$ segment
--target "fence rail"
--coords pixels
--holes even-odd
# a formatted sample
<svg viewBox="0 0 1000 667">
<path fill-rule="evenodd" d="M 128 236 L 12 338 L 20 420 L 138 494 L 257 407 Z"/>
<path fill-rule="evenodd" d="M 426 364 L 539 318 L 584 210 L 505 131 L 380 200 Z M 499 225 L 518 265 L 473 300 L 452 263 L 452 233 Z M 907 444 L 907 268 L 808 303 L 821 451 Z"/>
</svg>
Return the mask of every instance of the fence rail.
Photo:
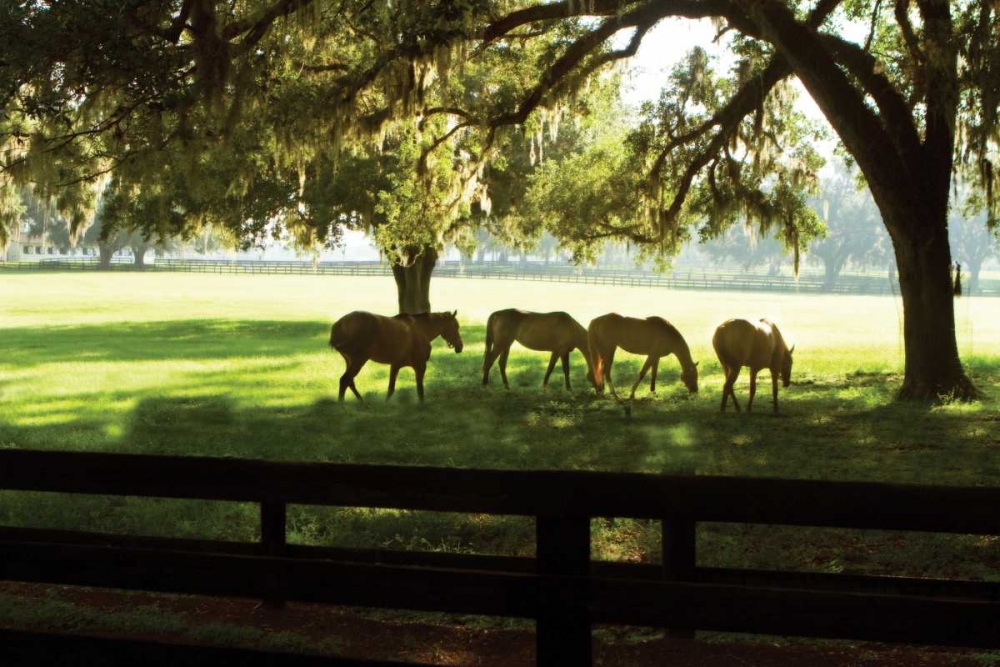
<svg viewBox="0 0 1000 667">
<path fill-rule="evenodd" d="M 1000 535 L 1000 489 L 789 480 L 555 471 L 511 471 L 255 461 L 190 457 L 0 450 L 0 489 L 254 502 L 260 506 L 260 541 L 242 543 L 15 528 L 0 529 L 0 572 L 10 580 L 260 599 L 277 606 L 284 600 L 536 619 L 538 665 L 591 665 L 591 624 L 600 622 L 666 628 L 679 637 L 708 630 L 1000 648 L 1000 583 L 706 568 L 696 567 L 698 522 L 721 522 Z M 288 504 L 364 507 L 531 516 L 536 522 L 536 557 L 530 558 L 311 547 L 286 543 L 285 521 Z M 589 521 L 597 516 L 661 520 L 664 556 L 659 566 L 591 561 Z"/>
<path fill-rule="evenodd" d="M 898 293 L 898 288 L 887 276 L 861 275 L 841 275 L 830 285 L 820 274 L 805 272 L 799 278 L 755 272 L 722 272 L 682 269 L 664 273 L 643 270 L 579 267 L 564 265 L 526 264 L 463 264 L 449 261 L 439 263 L 434 272 L 436 277 L 574 283 L 619 286 L 697 290 L 761 291 L 818 294 L 856 294 L 879 295 Z M 97 260 L 69 259 L 49 259 L 35 262 L 0 263 L 0 271 L 80 271 L 93 270 L 206 273 L 227 274 L 392 276 L 391 267 L 379 262 L 320 262 L 186 259 L 159 259 L 142 267 L 137 267 L 127 260 L 118 259 L 108 267 L 102 267 Z M 966 284 L 966 294 L 978 296 L 1000 296 L 1000 280 L 981 280 L 978 287 L 972 292 Z"/>
</svg>

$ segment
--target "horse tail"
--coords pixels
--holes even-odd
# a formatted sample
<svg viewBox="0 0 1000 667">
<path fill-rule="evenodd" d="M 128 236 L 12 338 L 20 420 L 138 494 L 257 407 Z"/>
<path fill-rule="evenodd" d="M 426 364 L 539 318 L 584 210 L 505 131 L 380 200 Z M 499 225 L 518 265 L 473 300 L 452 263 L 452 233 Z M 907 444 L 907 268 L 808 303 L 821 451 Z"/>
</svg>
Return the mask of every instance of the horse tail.
<svg viewBox="0 0 1000 667">
<path fill-rule="evenodd" d="M 348 325 L 355 319 L 350 316 L 355 314 L 353 313 L 340 318 L 332 325 L 330 335 L 329 346 L 334 349 L 339 349 L 350 341 L 352 337 L 350 330 L 356 328 Z"/>
<path fill-rule="evenodd" d="M 344 341 L 342 337 L 342 332 L 338 326 L 339 322 L 332 324 L 329 342 L 329 346 L 334 349 L 337 349 L 338 345 L 342 344 Z"/>
<path fill-rule="evenodd" d="M 484 360 L 488 358 L 493 347 L 493 327 L 497 313 L 495 312 L 490 314 L 487 321 L 486 330 Z"/>
<path fill-rule="evenodd" d="M 603 392 L 604 382 L 603 371 L 604 363 L 604 359 L 601 353 L 599 342 L 597 340 L 598 337 L 595 331 L 588 331 L 588 345 L 591 357 L 594 386 L 597 392 Z"/>
</svg>

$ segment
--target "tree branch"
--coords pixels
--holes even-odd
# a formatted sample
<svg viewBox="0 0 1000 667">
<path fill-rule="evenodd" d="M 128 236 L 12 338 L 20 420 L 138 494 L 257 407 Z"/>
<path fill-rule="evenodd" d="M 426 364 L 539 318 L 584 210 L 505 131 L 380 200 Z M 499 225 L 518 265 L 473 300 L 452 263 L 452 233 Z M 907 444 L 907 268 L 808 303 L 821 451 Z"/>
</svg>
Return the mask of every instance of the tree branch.
<svg viewBox="0 0 1000 667">
<path fill-rule="evenodd" d="M 750 112 L 760 109 L 765 98 L 778 82 L 788 77 L 792 71 L 786 59 L 776 54 L 758 77 L 746 83 L 730 100 L 725 106 L 697 128 L 672 140 L 659 155 L 650 172 L 650 177 L 655 177 L 672 151 L 699 138 L 716 126 L 723 126 L 721 132 L 728 136 Z M 841 0 L 821 0 L 810 13 L 805 24 L 814 30 L 822 24 L 839 4 Z"/>
<path fill-rule="evenodd" d="M 867 53 L 869 50 L 874 37 L 877 23 L 877 19 L 880 13 L 881 9 L 882 0 L 876 0 L 872 13 L 868 35 L 865 42 L 864 49 Z"/>
<path fill-rule="evenodd" d="M 497 116 L 490 123 L 493 127 L 522 123 L 541 102 L 545 94 L 554 88 L 562 79 L 570 74 L 585 58 L 619 30 L 630 27 L 639 29 L 640 37 L 657 22 L 667 16 L 684 16 L 690 18 L 703 18 L 711 16 L 733 14 L 727 0 L 666 0 L 642 5 L 632 11 L 621 16 L 606 20 L 570 45 L 563 54 L 543 75 L 539 83 L 521 103 L 516 111 Z M 616 57 L 605 54 L 606 63 Z"/>
<path fill-rule="evenodd" d="M 909 18 L 908 11 L 911 0 L 896 0 L 894 10 L 894 14 L 901 31 L 906 47 L 915 63 L 920 64 L 925 61 L 924 55 L 920 48 L 919 41 L 915 33 Z"/>
<path fill-rule="evenodd" d="M 845 66 L 850 73 L 857 78 L 862 87 L 872 96 L 882 116 L 884 126 L 906 161 L 911 162 L 919 158 L 920 140 L 909 107 L 904 99 L 884 74 L 879 71 L 879 63 L 873 55 L 854 44 L 834 35 L 821 34 L 820 38 L 837 61 Z"/>
<path fill-rule="evenodd" d="M 231 40 L 242 34 L 246 33 L 238 45 L 237 53 L 245 53 L 258 43 L 267 33 L 274 21 L 280 17 L 289 15 L 310 4 L 313 0 L 278 0 L 275 4 L 250 17 L 227 24 L 221 31 L 222 39 Z"/>
<path fill-rule="evenodd" d="M 866 105 L 863 93 L 855 88 L 828 51 L 816 38 L 816 31 L 798 21 L 786 5 L 775 0 L 736 0 L 761 28 L 766 40 L 775 45 L 781 54 L 787 58 L 795 73 L 804 84 L 850 152 L 857 160 L 873 188 L 883 194 L 894 192 L 919 190 L 918 182 L 913 177 L 912 169 L 915 165 L 906 162 L 896 149 L 888 131 L 871 108 Z"/>
<path fill-rule="evenodd" d="M 949 3 L 945 0 L 917 0 L 923 22 L 925 43 L 929 52 L 934 55 L 923 64 L 926 80 L 926 114 L 923 150 L 927 157 L 925 177 L 929 180 L 924 184 L 934 192 L 944 192 L 943 200 L 933 202 L 939 208 L 938 215 L 947 215 L 948 185 L 952 173 L 955 126 L 959 100 L 957 64 L 958 52 Z"/>
<path fill-rule="evenodd" d="M 555 20 L 575 15 L 583 15 L 583 2 L 575 3 L 566 0 L 558 2 L 536 5 L 515 11 L 489 24 L 483 32 L 482 39 L 484 46 L 506 35 L 513 30 L 524 25 L 539 21 Z M 604 16 L 614 15 L 626 3 L 619 0 L 593 0 L 593 11 L 586 13 L 591 16 L 599 15 Z M 571 12 L 570 8 L 579 8 L 580 10 Z"/>
</svg>

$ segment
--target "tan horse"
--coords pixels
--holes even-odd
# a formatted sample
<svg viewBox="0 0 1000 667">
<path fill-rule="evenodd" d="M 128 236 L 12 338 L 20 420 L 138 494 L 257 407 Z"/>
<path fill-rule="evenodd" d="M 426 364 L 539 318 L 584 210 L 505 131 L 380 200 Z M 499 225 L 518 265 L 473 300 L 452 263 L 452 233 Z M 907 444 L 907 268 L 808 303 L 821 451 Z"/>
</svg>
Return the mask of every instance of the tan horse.
<svg viewBox="0 0 1000 667">
<path fill-rule="evenodd" d="M 509 388 L 506 372 L 506 366 L 511 346 L 516 341 L 525 347 L 534 350 L 552 352 L 543 382 L 543 387 L 547 386 L 557 360 L 561 358 L 566 390 L 570 389 L 570 377 L 569 354 L 577 348 L 586 360 L 588 371 L 588 381 L 594 383 L 586 330 L 566 312 L 537 313 L 513 309 L 494 311 L 487 320 L 482 382 L 484 386 L 488 384 L 490 371 L 494 362 L 499 358 L 499 368 L 504 387 Z"/>
<path fill-rule="evenodd" d="M 698 392 L 698 378 L 697 363 L 692 361 L 689 349 L 683 337 L 673 325 L 659 317 L 638 318 L 624 317 L 615 313 L 610 313 L 592 320 L 587 331 L 597 390 L 602 392 L 605 379 L 614 396 L 618 398 L 610 375 L 616 349 L 620 347 L 627 352 L 648 355 L 638 379 L 632 388 L 631 399 L 648 371 L 652 370 L 650 391 L 654 393 L 659 359 L 670 354 L 676 354 L 682 368 L 681 379 L 691 394 Z"/>
<path fill-rule="evenodd" d="M 745 319 L 730 319 L 718 327 L 713 337 L 712 343 L 725 374 L 725 380 L 720 411 L 724 412 L 730 395 L 736 412 L 740 411 L 733 387 L 742 367 L 747 365 L 750 369 L 750 392 L 746 411 L 751 412 L 756 389 L 757 373 L 766 367 L 771 373 L 774 412 L 778 413 L 778 377 L 780 373 L 784 388 L 789 386 L 794 346 L 789 350 L 777 326 L 764 318 L 755 323 Z"/>
<path fill-rule="evenodd" d="M 387 399 L 393 395 L 398 372 L 403 367 L 413 367 L 415 371 L 417 391 L 420 401 L 424 399 L 423 379 L 431 352 L 431 341 L 439 335 L 458 353 L 462 351 L 463 345 L 455 312 L 432 313 L 420 315 L 400 315 L 388 317 L 361 311 L 353 311 L 338 320 L 332 325 L 329 344 L 345 358 L 346 370 L 340 379 L 339 400 L 343 401 L 348 387 L 359 400 L 363 400 L 354 383 L 354 379 L 368 360 L 390 365 L 390 372 Z"/>
</svg>

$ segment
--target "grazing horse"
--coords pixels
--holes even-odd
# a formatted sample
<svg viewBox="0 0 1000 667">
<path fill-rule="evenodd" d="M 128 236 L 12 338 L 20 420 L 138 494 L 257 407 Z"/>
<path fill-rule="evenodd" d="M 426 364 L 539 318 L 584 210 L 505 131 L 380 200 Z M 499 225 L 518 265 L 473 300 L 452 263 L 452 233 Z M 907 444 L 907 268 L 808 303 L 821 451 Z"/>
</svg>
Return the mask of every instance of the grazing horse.
<svg viewBox="0 0 1000 667">
<path fill-rule="evenodd" d="M 724 412 L 730 395 L 736 412 L 740 411 L 733 387 L 743 365 L 750 368 L 750 392 L 746 411 L 751 412 L 756 389 L 757 373 L 764 368 L 769 369 L 771 375 L 774 413 L 778 413 L 778 377 L 780 373 L 784 388 L 789 386 L 794 347 L 788 348 L 777 326 L 764 318 L 755 323 L 745 319 L 730 319 L 718 327 L 712 339 L 712 343 L 725 374 L 725 380 L 720 411 Z"/>
<path fill-rule="evenodd" d="M 354 379 L 368 360 L 390 365 L 390 372 L 387 399 L 393 395 L 398 372 L 403 367 L 409 366 L 415 369 L 417 391 L 420 401 L 424 399 L 423 379 L 431 352 L 431 341 L 439 335 L 458 353 L 462 351 L 463 345 L 456 316 L 458 311 L 388 317 L 361 311 L 353 311 L 338 320 L 332 325 L 329 344 L 345 358 L 346 370 L 340 379 L 339 400 L 344 401 L 346 389 L 350 389 L 359 400 L 363 400 L 354 383 Z"/>
<path fill-rule="evenodd" d="M 670 354 L 676 354 L 682 368 L 681 379 L 691 394 L 698 392 L 698 363 L 692 361 L 689 349 L 683 337 L 674 326 L 662 318 L 653 316 L 645 319 L 625 317 L 612 312 L 592 320 L 588 329 L 589 344 L 594 371 L 596 389 L 602 392 L 605 379 L 614 396 L 618 398 L 610 375 L 616 349 L 620 347 L 627 352 L 648 355 L 638 379 L 632 388 L 631 399 L 648 371 L 652 368 L 652 375 L 650 391 L 654 393 L 659 359 Z"/>
<path fill-rule="evenodd" d="M 487 320 L 482 382 L 484 386 L 488 384 L 490 371 L 494 362 L 499 358 L 499 368 L 504 387 L 509 388 L 506 372 L 506 366 L 511 345 L 516 341 L 525 347 L 534 350 L 552 352 L 543 382 L 543 387 L 547 386 L 557 360 L 561 358 L 566 390 L 570 390 L 569 354 L 577 348 L 586 359 L 588 381 L 594 382 L 586 330 L 566 312 L 537 313 L 513 309 L 494 311 Z"/>
</svg>

